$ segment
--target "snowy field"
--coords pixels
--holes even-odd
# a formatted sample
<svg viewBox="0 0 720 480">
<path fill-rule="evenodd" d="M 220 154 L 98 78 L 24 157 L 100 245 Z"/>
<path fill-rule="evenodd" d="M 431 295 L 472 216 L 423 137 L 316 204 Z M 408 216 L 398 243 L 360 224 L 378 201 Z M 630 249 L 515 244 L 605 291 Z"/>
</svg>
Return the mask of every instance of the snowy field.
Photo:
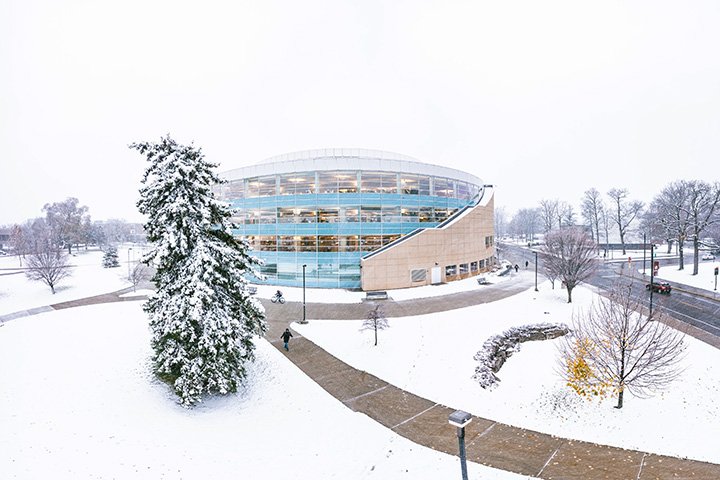
<svg viewBox="0 0 720 480">
<path fill-rule="evenodd" d="M 363 415 L 349 410 L 302 373 L 280 353 L 264 341 L 258 341 L 257 360 L 249 369 L 249 383 L 242 392 L 222 398 L 213 398 L 191 411 L 180 407 L 166 386 L 154 380 L 148 372 L 149 333 L 140 302 L 126 302 L 61 310 L 0 323 L 0 478 L 7 480 L 118 478 L 149 479 L 269 479 L 302 478 L 325 479 L 432 479 L 457 477 L 460 470 L 458 458 L 410 442 Z M 127 268 L 102 269 L 99 251 L 77 256 L 78 267 L 55 296 L 43 284 L 28 282 L 23 275 L 0 276 L 0 316 L 20 310 L 129 287 L 122 280 Z M 506 480 L 528 478 L 470 463 L 468 467 L 471 477 Z M 17 258 L 0 257 L 0 268 L 17 268 Z M 121 249 L 119 259 L 126 258 L 127 252 Z"/>
<path fill-rule="evenodd" d="M 378 478 L 449 479 L 459 476 L 458 459 L 414 444 L 337 402 L 265 342 L 259 342 L 257 363 L 251 367 L 249 385 L 236 395 L 212 399 L 192 411 L 178 406 L 166 387 L 148 376 L 149 336 L 140 301 L 70 309 L 9 321 L 0 326 L 0 461 L 3 479 L 66 478 L 237 478 Z M 575 289 L 573 304 L 567 305 L 565 292 L 542 282 L 540 292 L 528 291 L 503 301 L 443 313 L 390 320 L 390 329 L 379 332 L 379 346 L 373 347 L 372 332 L 359 332 L 360 321 L 315 321 L 293 327 L 345 361 L 423 397 L 488 418 L 557 435 L 630 448 L 720 463 L 715 438 L 720 429 L 720 351 L 690 338 L 684 375 L 670 390 L 645 401 L 627 395 L 623 410 L 613 409 L 614 399 L 597 404 L 569 395 L 555 374 L 555 342 L 528 342 L 502 367 L 500 387 L 488 393 L 471 379 L 476 363 L 472 358 L 487 338 L 512 326 L 544 322 L 570 322 L 573 310 L 587 305 L 594 295 L 586 288 Z M 123 266 L 115 269 L 101 269 L 99 251 L 77 255 L 74 274 L 54 297 L 45 285 L 27 282 L 23 275 L 0 275 L 0 316 L 14 311 L 116 290 L 125 286 L 127 250 L 118 252 Z M 470 463 L 470 477 L 499 479 L 525 478 Z M 329 302 L 358 292 L 307 290 Z M 0 258 L 0 268 L 17 267 L 16 257 Z M 660 276 L 674 282 L 672 267 L 662 268 Z M 718 263 L 702 262 L 699 278 Z M 289 299 L 302 289 L 282 289 Z M 426 296 L 420 288 L 415 295 Z"/>
</svg>

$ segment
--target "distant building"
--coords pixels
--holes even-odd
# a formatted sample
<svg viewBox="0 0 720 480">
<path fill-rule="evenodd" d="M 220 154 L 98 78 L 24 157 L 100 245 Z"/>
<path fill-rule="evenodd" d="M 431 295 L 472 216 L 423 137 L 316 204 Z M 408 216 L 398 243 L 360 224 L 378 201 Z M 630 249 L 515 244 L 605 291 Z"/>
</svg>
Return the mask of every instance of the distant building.
<svg viewBox="0 0 720 480">
<path fill-rule="evenodd" d="M 0 228 L 0 250 L 6 251 L 10 240 L 11 233 L 10 229 L 4 228 Z"/>
<path fill-rule="evenodd" d="M 229 182 L 218 187 L 219 197 L 231 205 L 237 235 L 246 239 L 264 263 L 261 270 L 266 279 L 257 281 L 268 284 L 299 286 L 303 285 L 303 272 L 307 287 L 360 288 L 367 290 L 381 290 L 447 282 L 468 277 L 487 270 L 494 262 L 493 191 L 475 176 L 452 168 L 422 163 L 410 157 L 394 153 L 360 149 L 320 149 L 280 155 L 254 165 L 220 173 Z"/>
</svg>

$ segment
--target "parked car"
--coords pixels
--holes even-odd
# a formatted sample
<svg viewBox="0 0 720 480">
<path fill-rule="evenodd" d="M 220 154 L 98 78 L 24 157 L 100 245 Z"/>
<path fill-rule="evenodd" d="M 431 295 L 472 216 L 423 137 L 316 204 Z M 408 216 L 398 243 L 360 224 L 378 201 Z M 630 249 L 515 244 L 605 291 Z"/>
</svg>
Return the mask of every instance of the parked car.
<svg viewBox="0 0 720 480">
<path fill-rule="evenodd" d="M 646 288 L 648 291 L 652 289 L 653 292 L 664 294 L 669 294 L 672 289 L 671 285 L 667 282 L 654 282 L 646 284 Z"/>
<path fill-rule="evenodd" d="M 715 260 L 716 258 L 714 254 L 710 253 L 706 253 L 702 257 L 701 256 L 702 260 Z"/>
</svg>

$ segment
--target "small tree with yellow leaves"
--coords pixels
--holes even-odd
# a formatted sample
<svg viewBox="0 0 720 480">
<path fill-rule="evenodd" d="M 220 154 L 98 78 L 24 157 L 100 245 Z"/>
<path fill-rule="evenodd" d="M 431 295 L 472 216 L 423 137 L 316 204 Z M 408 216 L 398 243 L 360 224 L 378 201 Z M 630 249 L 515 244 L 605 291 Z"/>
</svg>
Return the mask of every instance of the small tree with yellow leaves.
<svg viewBox="0 0 720 480">
<path fill-rule="evenodd" d="M 666 387 L 682 373 L 680 366 L 685 350 L 684 335 L 665 323 L 662 313 L 655 313 L 651 321 L 644 315 L 642 301 L 644 297 L 633 292 L 634 280 L 623 279 L 614 285 L 607 296 L 599 297 L 588 310 L 573 319 L 573 332 L 560 346 L 560 374 L 567 384 L 580 395 L 590 398 L 616 394 L 618 399 L 616 408 L 622 408 L 625 389 L 640 399 L 650 397 L 657 391 Z"/>
</svg>

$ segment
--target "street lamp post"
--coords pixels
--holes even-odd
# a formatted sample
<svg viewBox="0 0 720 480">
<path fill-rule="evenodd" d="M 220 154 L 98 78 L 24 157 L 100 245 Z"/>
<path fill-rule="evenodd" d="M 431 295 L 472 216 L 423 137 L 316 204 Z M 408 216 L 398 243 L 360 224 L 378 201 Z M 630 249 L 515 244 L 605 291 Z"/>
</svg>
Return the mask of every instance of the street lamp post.
<svg viewBox="0 0 720 480">
<path fill-rule="evenodd" d="M 647 234 L 643 233 L 643 277 L 645 276 L 646 272 L 646 235 Z"/>
<path fill-rule="evenodd" d="M 652 320 L 653 310 L 654 277 L 655 266 L 654 259 L 654 244 L 651 244 L 651 252 L 650 256 L 651 262 L 650 287 L 649 313 L 648 320 Z"/>
<path fill-rule="evenodd" d="M 129 247 L 127 253 L 128 261 L 127 259 L 128 269 L 128 278 L 129 280 L 131 276 L 130 261 L 130 252 L 132 251 L 132 247 Z"/>
<path fill-rule="evenodd" d="M 306 316 L 306 295 L 305 297 L 306 289 L 306 269 L 307 265 L 303 264 L 302 266 L 303 270 L 303 314 L 301 323 L 303 324 L 307 323 Z"/>
<path fill-rule="evenodd" d="M 461 465 L 462 480 L 468 480 L 465 446 L 465 428 L 472 420 L 471 414 L 460 410 L 458 410 L 449 415 L 449 423 L 457 428 L 456 434 L 457 434 L 459 445 L 459 450 Z"/>
<path fill-rule="evenodd" d="M 537 280 L 538 262 L 538 252 L 536 251 L 534 251 L 535 259 L 535 289 L 536 293 L 538 291 L 537 284 Z"/>
</svg>

